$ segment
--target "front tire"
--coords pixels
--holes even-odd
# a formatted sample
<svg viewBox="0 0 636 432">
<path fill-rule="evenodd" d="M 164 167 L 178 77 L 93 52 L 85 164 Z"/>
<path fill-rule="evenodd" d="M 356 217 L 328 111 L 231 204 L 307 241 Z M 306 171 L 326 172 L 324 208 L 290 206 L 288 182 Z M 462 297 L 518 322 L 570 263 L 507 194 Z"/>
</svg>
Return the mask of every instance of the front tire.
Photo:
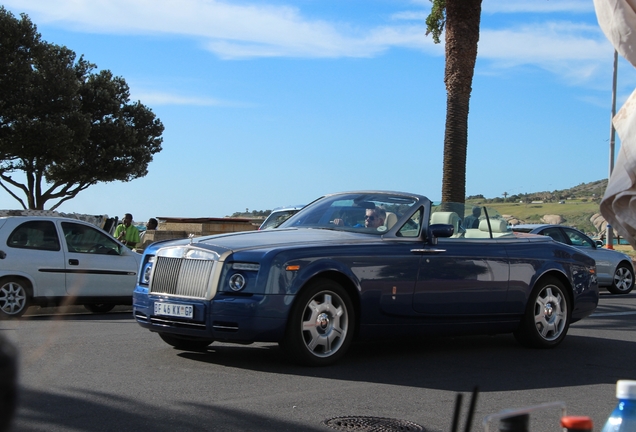
<svg viewBox="0 0 636 432">
<path fill-rule="evenodd" d="M 177 349 L 187 351 L 200 351 L 206 349 L 213 341 L 213 340 L 195 337 L 192 337 L 177 335 L 163 333 L 159 333 L 160 338 L 169 345 Z"/>
<path fill-rule="evenodd" d="M 355 317 L 354 308 L 347 292 L 337 283 L 327 279 L 319 279 L 312 283 L 300 293 L 294 305 L 289 318 L 287 329 L 282 345 L 298 363 L 310 366 L 323 366 L 335 363 L 346 353 L 353 339 Z"/>
<path fill-rule="evenodd" d="M 533 348 L 553 348 L 560 344 L 567 334 L 571 318 L 571 308 L 569 304 L 569 298 L 562 283 L 555 278 L 546 278 L 537 285 L 530 295 L 526 310 L 519 327 L 514 333 L 515 338 L 523 345 Z"/>
<path fill-rule="evenodd" d="M 30 287 L 25 280 L 16 278 L 5 278 L 0 281 L 0 312 L 4 317 L 15 318 L 22 316 L 28 308 L 31 300 L 30 297 Z"/>
<path fill-rule="evenodd" d="M 614 276 L 612 285 L 607 287 L 608 291 L 613 294 L 626 294 L 632 291 L 634 284 L 634 273 L 633 269 L 631 265 L 624 263 L 620 263 L 616 268 Z"/>
</svg>

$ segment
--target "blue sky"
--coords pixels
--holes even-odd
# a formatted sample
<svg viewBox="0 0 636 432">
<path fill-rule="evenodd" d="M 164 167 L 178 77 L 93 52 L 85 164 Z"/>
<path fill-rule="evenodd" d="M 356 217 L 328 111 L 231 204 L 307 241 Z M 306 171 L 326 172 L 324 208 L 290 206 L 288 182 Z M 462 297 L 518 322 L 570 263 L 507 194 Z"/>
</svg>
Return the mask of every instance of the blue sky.
<svg viewBox="0 0 636 432">
<path fill-rule="evenodd" d="M 326 193 L 367 188 L 416 192 L 438 201 L 441 196 L 443 138 L 446 101 L 443 42 L 437 46 L 425 32 L 425 19 L 430 10 L 430 0 L 298 0 L 294 1 L 132 0 L 4 0 L 3 5 L 14 14 L 27 13 L 47 42 L 64 45 L 98 66 L 126 79 L 131 89 L 131 98 L 149 106 L 165 125 L 163 149 L 149 166 L 149 175 L 139 180 L 94 185 L 59 207 L 59 211 L 120 216 L 130 211 L 137 222 L 153 217 L 222 217 L 238 211 L 271 209 L 282 205 L 306 203 Z M 481 30 L 470 109 L 466 193 L 490 198 L 510 194 L 562 189 L 608 177 L 613 49 L 598 26 L 592 0 L 483 0 Z M 636 86 L 636 72 L 623 60 L 618 67 L 618 108 Z M 0 208 L 19 208 L 19 203 L 0 190 Z"/>
</svg>

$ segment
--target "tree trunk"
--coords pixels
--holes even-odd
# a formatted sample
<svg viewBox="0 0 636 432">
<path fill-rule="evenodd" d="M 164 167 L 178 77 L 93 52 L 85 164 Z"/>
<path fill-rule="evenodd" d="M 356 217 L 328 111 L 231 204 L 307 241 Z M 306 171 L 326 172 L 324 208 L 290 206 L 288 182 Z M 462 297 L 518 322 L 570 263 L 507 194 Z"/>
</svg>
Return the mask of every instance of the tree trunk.
<svg viewBox="0 0 636 432">
<path fill-rule="evenodd" d="M 482 0 L 446 0 L 445 56 L 446 54 L 445 81 L 447 92 L 447 109 L 444 142 L 443 176 L 442 187 L 442 202 L 465 203 L 466 179 L 466 161 L 468 138 L 468 123 L 469 103 L 477 54 Z"/>
</svg>

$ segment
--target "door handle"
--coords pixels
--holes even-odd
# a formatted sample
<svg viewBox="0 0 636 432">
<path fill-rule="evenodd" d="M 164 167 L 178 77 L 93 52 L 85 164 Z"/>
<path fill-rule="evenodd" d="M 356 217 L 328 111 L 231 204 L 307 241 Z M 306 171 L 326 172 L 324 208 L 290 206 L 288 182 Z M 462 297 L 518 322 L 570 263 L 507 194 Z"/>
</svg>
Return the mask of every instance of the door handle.
<svg viewBox="0 0 636 432">
<path fill-rule="evenodd" d="M 75 259 L 69 259 L 68 263 L 70 264 L 68 265 L 79 265 L 79 260 Z"/>
<path fill-rule="evenodd" d="M 5 252 L 0 250 L 0 259 L 4 259 L 6 258 L 6 254 Z"/>
<path fill-rule="evenodd" d="M 444 249 L 411 249 L 411 253 L 422 254 L 437 254 L 446 252 L 446 250 Z"/>
</svg>

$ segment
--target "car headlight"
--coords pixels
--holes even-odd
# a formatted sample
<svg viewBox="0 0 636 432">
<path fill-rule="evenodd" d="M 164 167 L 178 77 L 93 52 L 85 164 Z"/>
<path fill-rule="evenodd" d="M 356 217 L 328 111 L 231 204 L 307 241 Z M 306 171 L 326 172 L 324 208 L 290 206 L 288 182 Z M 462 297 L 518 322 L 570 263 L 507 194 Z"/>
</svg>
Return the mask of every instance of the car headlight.
<svg viewBox="0 0 636 432">
<path fill-rule="evenodd" d="M 153 266 L 156 258 L 153 254 L 149 256 L 146 256 L 140 273 L 140 285 L 149 285 L 151 275 Z"/>
<path fill-rule="evenodd" d="M 237 292 L 243 290 L 248 284 L 248 280 L 253 279 L 260 268 L 260 264 L 254 263 L 243 263 L 239 262 L 237 263 L 233 263 L 231 267 L 232 271 L 228 280 L 228 286 L 233 292 Z"/>
<path fill-rule="evenodd" d="M 241 274 L 239 273 L 235 273 L 230 277 L 229 282 L 229 286 L 231 290 L 236 292 L 241 290 L 245 287 L 246 283 L 245 277 Z"/>
</svg>

